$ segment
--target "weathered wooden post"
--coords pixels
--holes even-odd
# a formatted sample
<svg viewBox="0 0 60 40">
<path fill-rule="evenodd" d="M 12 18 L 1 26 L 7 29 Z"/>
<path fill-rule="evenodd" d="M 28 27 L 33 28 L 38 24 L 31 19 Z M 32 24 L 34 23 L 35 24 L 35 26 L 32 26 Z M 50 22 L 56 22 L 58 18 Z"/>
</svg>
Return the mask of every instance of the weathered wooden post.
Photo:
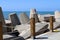
<svg viewBox="0 0 60 40">
<path fill-rule="evenodd" d="M 3 25 L 1 21 L 0 22 L 0 40 L 3 40 L 3 34 L 2 25 Z"/>
<path fill-rule="evenodd" d="M 50 16 L 50 29 L 53 33 L 53 16 Z"/>
<path fill-rule="evenodd" d="M 36 23 L 35 18 L 35 12 L 36 11 L 32 10 L 30 12 L 31 16 L 30 14 L 30 20 L 31 32 L 31 36 L 34 40 L 35 38 L 35 21 Z"/>
<path fill-rule="evenodd" d="M 31 18 L 30 21 L 31 31 L 31 35 L 35 40 L 35 18 Z"/>
</svg>

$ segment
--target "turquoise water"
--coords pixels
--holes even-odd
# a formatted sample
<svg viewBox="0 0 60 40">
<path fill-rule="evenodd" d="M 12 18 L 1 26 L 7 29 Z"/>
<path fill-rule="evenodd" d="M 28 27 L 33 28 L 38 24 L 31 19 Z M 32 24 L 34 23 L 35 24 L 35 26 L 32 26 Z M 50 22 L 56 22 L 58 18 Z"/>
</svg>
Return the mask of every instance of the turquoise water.
<svg viewBox="0 0 60 40">
<path fill-rule="evenodd" d="M 18 16 L 18 18 L 21 12 L 22 14 L 22 11 L 3 11 L 4 17 L 6 19 L 8 19 L 10 13 L 11 13 L 15 12 Z M 47 14 L 52 14 L 53 16 L 54 12 L 52 11 L 37 11 L 37 14 L 42 14 L 40 15 Z M 30 15 L 30 12 L 29 11 L 25 11 L 28 16 Z"/>
</svg>

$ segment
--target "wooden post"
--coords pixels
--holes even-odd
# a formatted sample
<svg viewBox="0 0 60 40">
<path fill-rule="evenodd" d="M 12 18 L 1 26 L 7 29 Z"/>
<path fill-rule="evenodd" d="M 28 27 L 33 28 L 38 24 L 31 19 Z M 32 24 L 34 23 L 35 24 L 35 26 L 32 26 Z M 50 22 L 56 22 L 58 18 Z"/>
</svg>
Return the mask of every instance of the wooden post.
<svg viewBox="0 0 60 40">
<path fill-rule="evenodd" d="M 33 38 L 34 40 L 35 38 L 35 18 L 31 18 L 30 20 L 31 30 L 31 35 Z"/>
<path fill-rule="evenodd" d="M 53 33 L 53 16 L 50 16 L 50 29 Z"/>
<path fill-rule="evenodd" d="M 3 35 L 2 26 L 2 22 L 0 20 L 0 40 L 3 40 Z"/>
</svg>

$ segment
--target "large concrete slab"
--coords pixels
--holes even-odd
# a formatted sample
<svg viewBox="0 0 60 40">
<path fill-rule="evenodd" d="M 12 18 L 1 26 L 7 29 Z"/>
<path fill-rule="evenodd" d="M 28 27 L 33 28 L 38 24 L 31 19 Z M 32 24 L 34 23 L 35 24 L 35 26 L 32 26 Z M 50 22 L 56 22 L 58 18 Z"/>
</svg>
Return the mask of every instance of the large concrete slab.
<svg viewBox="0 0 60 40">
<path fill-rule="evenodd" d="M 11 20 L 5 20 L 6 25 L 7 24 L 11 23 Z"/>
<path fill-rule="evenodd" d="M 41 35 L 36 36 L 36 38 L 46 37 L 48 39 L 41 39 L 44 40 L 60 40 L 60 35 L 59 37 L 60 33 L 60 32 L 49 32 L 45 33 Z"/>
<path fill-rule="evenodd" d="M 60 22 L 54 22 L 53 25 L 53 29 L 55 29 L 60 28 Z M 48 28 L 49 30 L 50 28 L 50 23 L 48 22 L 43 22 L 45 21 L 41 22 L 42 23 L 47 23 L 49 25 Z"/>
<path fill-rule="evenodd" d="M 10 19 L 12 24 L 10 25 L 17 26 L 15 25 L 20 25 L 20 22 L 16 13 L 12 13 L 10 14 L 9 15 L 9 19 Z"/>
<path fill-rule="evenodd" d="M 29 24 L 25 24 L 25 25 L 16 26 L 15 30 L 18 30 L 20 33 L 19 37 L 20 36 L 21 36 L 25 38 L 28 38 L 31 34 L 30 29 L 30 25 Z M 36 28 L 36 33 L 39 32 L 37 33 L 41 33 L 45 31 L 46 29 L 47 31 L 48 25 L 45 23 L 37 23 L 35 24 L 36 26 L 35 30 Z"/>
<path fill-rule="evenodd" d="M 39 22 L 38 13 L 37 15 L 36 9 L 31 9 L 30 12 L 30 17 L 31 19 L 34 15 L 35 21 L 36 23 Z"/>
<path fill-rule="evenodd" d="M 1 6 L 0 8 L 0 22 L 1 20 L 4 26 L 5 24 L 4 17 Z"/>
<path fill-rule="evenodd" d="M 26 40 L 24 38 L 20 36 L 18 37 L 6 34 L 4 35 L 3 36 L 3 40 Z"/>
<path fill-rule="evenodd" d="M 24 24 L 29 23 L 29 18 L 26 14 L 25 12 L 24 12 L 20 14 L 20 20 L 21 24 Z"/>
<path fill-rule="evenodd" d="M 56 29 L 60 27 L 60 22 L 54 22 L 53 25 L 53 29 Z M 46 23 L 48 24 L 49 24 L 48 30 L 49 28 L 50 30 L 50 23 Z"/>
<path fill-rule="evenodd" d="M 5 26 L 5 22 L 3 12 L 1 6 L 0 9 L 0 21 L 2 21 L 3 29 L 3 33 L 7 32 L 7 28 Z"/>
</svg>

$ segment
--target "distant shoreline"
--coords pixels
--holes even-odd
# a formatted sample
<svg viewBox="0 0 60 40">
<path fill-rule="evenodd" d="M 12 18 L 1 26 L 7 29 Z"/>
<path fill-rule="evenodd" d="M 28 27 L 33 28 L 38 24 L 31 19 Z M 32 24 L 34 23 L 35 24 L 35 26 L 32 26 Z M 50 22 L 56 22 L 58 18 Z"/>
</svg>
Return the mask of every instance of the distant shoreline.
<svg viewBox="0 0 60 40">
<path fill-rule="evenodd" d="M 18 16 L 19 18 L 20 13 L 25 12 L 27 12 L 25 13 L 29 16 L 30 15 L 30 11 L 3 11 L 4 18 L 7 19 L 8 19 L 8 17 L 10 13 L 14 13 L 15 12 Z M 54 11 L 37 11 L 37 13 L 42 15 L 47 14 L 49 14 L 54 15 Z"/>
</svg>

